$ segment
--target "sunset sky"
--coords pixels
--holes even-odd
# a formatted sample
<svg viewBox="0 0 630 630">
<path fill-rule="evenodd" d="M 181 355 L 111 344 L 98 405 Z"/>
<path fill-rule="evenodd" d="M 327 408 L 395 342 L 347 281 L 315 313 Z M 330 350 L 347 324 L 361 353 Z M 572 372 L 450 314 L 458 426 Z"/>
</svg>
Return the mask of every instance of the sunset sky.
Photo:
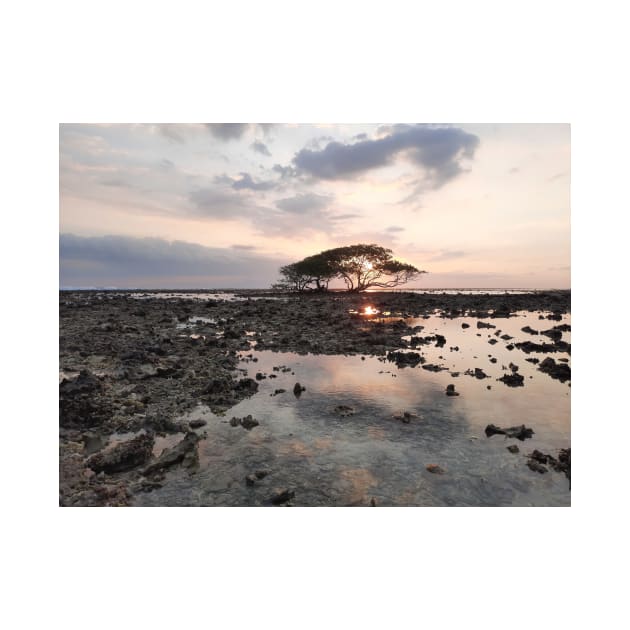
<svg viewBox="0 0 630 630">
<path fill-rule="evenodd" d="M 379 124 L 61 124 L 60 129 L 60 287 L 265 288 L 278 279 L 278 267 L 331 247 L 360 243 L 377 243 L 392 249 L 395 257 L 429 272 L 408 286 L 433 288 L 500 287 L 562 288 L 570 287 L 570 126 L 565 124 Z"/>
</svg>

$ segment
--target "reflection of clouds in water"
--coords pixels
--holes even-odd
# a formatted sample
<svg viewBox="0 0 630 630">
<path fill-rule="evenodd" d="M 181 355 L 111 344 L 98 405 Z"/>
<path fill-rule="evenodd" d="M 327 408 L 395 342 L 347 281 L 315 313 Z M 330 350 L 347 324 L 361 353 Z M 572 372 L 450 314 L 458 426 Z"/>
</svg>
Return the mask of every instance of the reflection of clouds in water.
<svg viewBox="0 0 630 630">
<path fill-rule="evenodd" d="M 504 505 L 515 504 L 562 505 L 571 501 L 567 481 L 557 473 L 535 474 L 526 467 L 522 454 L 516 456 L 506 451 L 506 439 L 484 437 L 483 427 L 491 422 L 505 427 L 524 423 L 537 431 L 524 448 L 551 452 L 570 443 L 569 388 L 537 371 L 520 350 L 507 351 L 507 342 L 493 334 L 499 329 L 519 339 L 535 338 L 519 330 L 527 324 L 536 329 L 550 328 L 558 322 L 538 322 L 535 312 L 526 318 L 488 319 L 497 329 L 476 329 L 476 318 L 467 318 L 471 328 L 461 329 L 463 318 L 422 320 L 422 336 L 438 333 L 446 335 L 446 347 L 424 346 L 420 349 L 430 363 L 444 364 L 463 373 L 456 379 L 447 372 L 432 373 L 418 367 L 401 369 L 368 356 L 363 362 L 359 356 L 301 355 L 290 353 L 254 352 L 259 362 L 242 366 L 278 376 L 260 381 L 258 393 L 229 410 L 224 418 L 208 415 L 207 438 L 200 443 L 201 470 L 193 477 L 183 477 L 169 490 L 170 483 L 147 503 L 185 504 L 187 492 L 193 501 L 192 488 L 202 489 L 201 500 L 210 504 L 260 505 L 269 500 L 269 487 L 288 487 L 296 489 L 295 505 L 368 505 L 373 496 L 377 505 Z M 512 360 L 526 377 L 525 387 L 513 390 L 494 380 Z M 250 431 L 224 423 L 232 416 L 242 417 L 251 413 L 261 424 Z M 245 476 L 261 468 L 272 470 L 269 477 L 252 487 L 245 486 Z M 464 369 L 481 367 L 492 379 L 479 380 L 463 374 Z M 354 407 L 355 414 L 342 418 L 333 411 L 338 404 Z M 446 470 L 446 475 L 431 475 L 424 467 L 434 462 Z M 445 396 L 446 384 L 454 383 L 461 396 L 453 398 Z M 416 414 L 407 424 L 391 416 L 406 411 Z M 296 380 L 307 388 L 299 399 L 291 394 Z M 272 371 L 279 365 L 289 366 L 290 372 Z M 288 391 L 278 396 L 269 396 L 279 387 Z M 488 354 L 498 358 L 497 364 L 490 364 Z M 490 337 L 499 341 L 494 345 L 487 344 Z M 448 352 L 456 344 L 461 352 Z"/>
</svg>

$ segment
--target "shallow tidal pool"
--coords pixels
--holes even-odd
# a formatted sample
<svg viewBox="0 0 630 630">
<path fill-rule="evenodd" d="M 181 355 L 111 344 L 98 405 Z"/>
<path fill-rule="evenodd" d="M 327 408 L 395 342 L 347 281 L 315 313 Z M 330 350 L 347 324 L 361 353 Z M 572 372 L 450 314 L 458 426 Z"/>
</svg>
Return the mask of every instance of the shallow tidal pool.
<svg viewBox="0 0 630 630">
<path fill-rule="evenodd" d="M 251 350 L 241 352 L 240 372 L 258 380 L 258 392 L 219 417 L 201 405 L 181 420 L 206 419 L 207 425 L 199 429 L 199 468 L 193 473 L 180 468 L 168 472 L 163 487 L 134 496 L 135 505 L 268 505 L 275 489 L 289 489 L 295 493 L 291 506 L 570 506 L 570 482 L 565 475 L 551 469 L 543 475 L 528 468 L 526 456 L 535 449 L 556 456 L 559 449 L 570 447 L 570 386 L 538 370 L 527 358 L 571 359 L 569 353 L 527 353 L 510 345 L 518 342 L 551 343 L 550 338 L 521 331 L 526 325 L 540 332 L 571 321 L 567 315 L 560 321 L 541 320 L 538 313 L 519 313 L 509 318 L 445 318 L 436 316 L 405 321 L 411 326 L 424 326 L 417 336 L 443 335 L 447 340 L 442 348 L 432 342 L 408 350 L 420 353 L 427 362 L 443 369 L 431 372 L 420 365 L 401 367 L 383 357 L 298 354 Z M 490 423 L 504 428 L 523 424 L 534 429 L 533 438 L 522 441 L 500 435 L 486 436 L 484 429 Z M 523 386 L 511 387 L 496 379 L 513 372 L 510 362 L 524 378 Z M 252 430 L 230 425 L 230 418 L 251 415 L 260 422 Z M 248 486 L 246 476 L 262 469 L 269 474 Z M 454 385 L 458 396 L 446 396 L 446 385 Z M 300 395 L 293 394 L 296 381 L 306 388 Z M 481 368 L 488 378 L 474 377 L 475 368 Z M 432 464 L 441 467 L 442 475 L 427 470 Z M 570 342 L 570 332 L 562 331 L 562 341 Z M 476 328 L 479 321 L 497 328 Z M 508 451 L 510 445 L 518 445 L 518 453 Z"/>
</svg>

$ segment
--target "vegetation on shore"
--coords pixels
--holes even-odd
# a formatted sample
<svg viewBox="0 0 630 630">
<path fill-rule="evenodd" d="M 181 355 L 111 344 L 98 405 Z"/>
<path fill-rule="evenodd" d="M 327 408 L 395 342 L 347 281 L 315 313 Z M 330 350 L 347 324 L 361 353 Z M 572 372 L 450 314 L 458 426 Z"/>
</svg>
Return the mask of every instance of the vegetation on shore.
<svg viewBox="0 0 630 630">
<path fill-rule="evenodd" d="M 343 280 L 349 292 L 359 292 L 371 288 L 391 288 L 404 284 L 426 272 L 418 269 L 414 266 L 394 259 L 391 250 L 374 244 L 357 244 L 327 250 L 307 257 L 302 260 L 280 268 L 281 279 L 273 288 L 297 292 L 314 291 L 326 291 L 330 282 L 334 279 Z"/>
</svg>

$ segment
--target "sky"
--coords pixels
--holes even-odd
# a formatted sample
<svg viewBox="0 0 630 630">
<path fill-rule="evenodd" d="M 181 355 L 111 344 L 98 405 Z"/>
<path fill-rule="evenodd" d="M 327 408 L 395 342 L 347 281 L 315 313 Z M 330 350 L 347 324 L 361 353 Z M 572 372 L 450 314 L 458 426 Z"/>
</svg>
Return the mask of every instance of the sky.
<svg viewBox="0 0 630 630">
<path fill-rule="evenodd" d="M 566 124 L 307 124 L 202 123 L 196 124 L 60 124 L 60 287 L 173 288 L 266 288 L 279 279 L 278 267 L 330 248 L 359 243 L 376 243 L 391 249 L 395 258 L 428 272 L 406 286 L 422 288 L 570 288 L 570 126 Z"/>
</svg>

